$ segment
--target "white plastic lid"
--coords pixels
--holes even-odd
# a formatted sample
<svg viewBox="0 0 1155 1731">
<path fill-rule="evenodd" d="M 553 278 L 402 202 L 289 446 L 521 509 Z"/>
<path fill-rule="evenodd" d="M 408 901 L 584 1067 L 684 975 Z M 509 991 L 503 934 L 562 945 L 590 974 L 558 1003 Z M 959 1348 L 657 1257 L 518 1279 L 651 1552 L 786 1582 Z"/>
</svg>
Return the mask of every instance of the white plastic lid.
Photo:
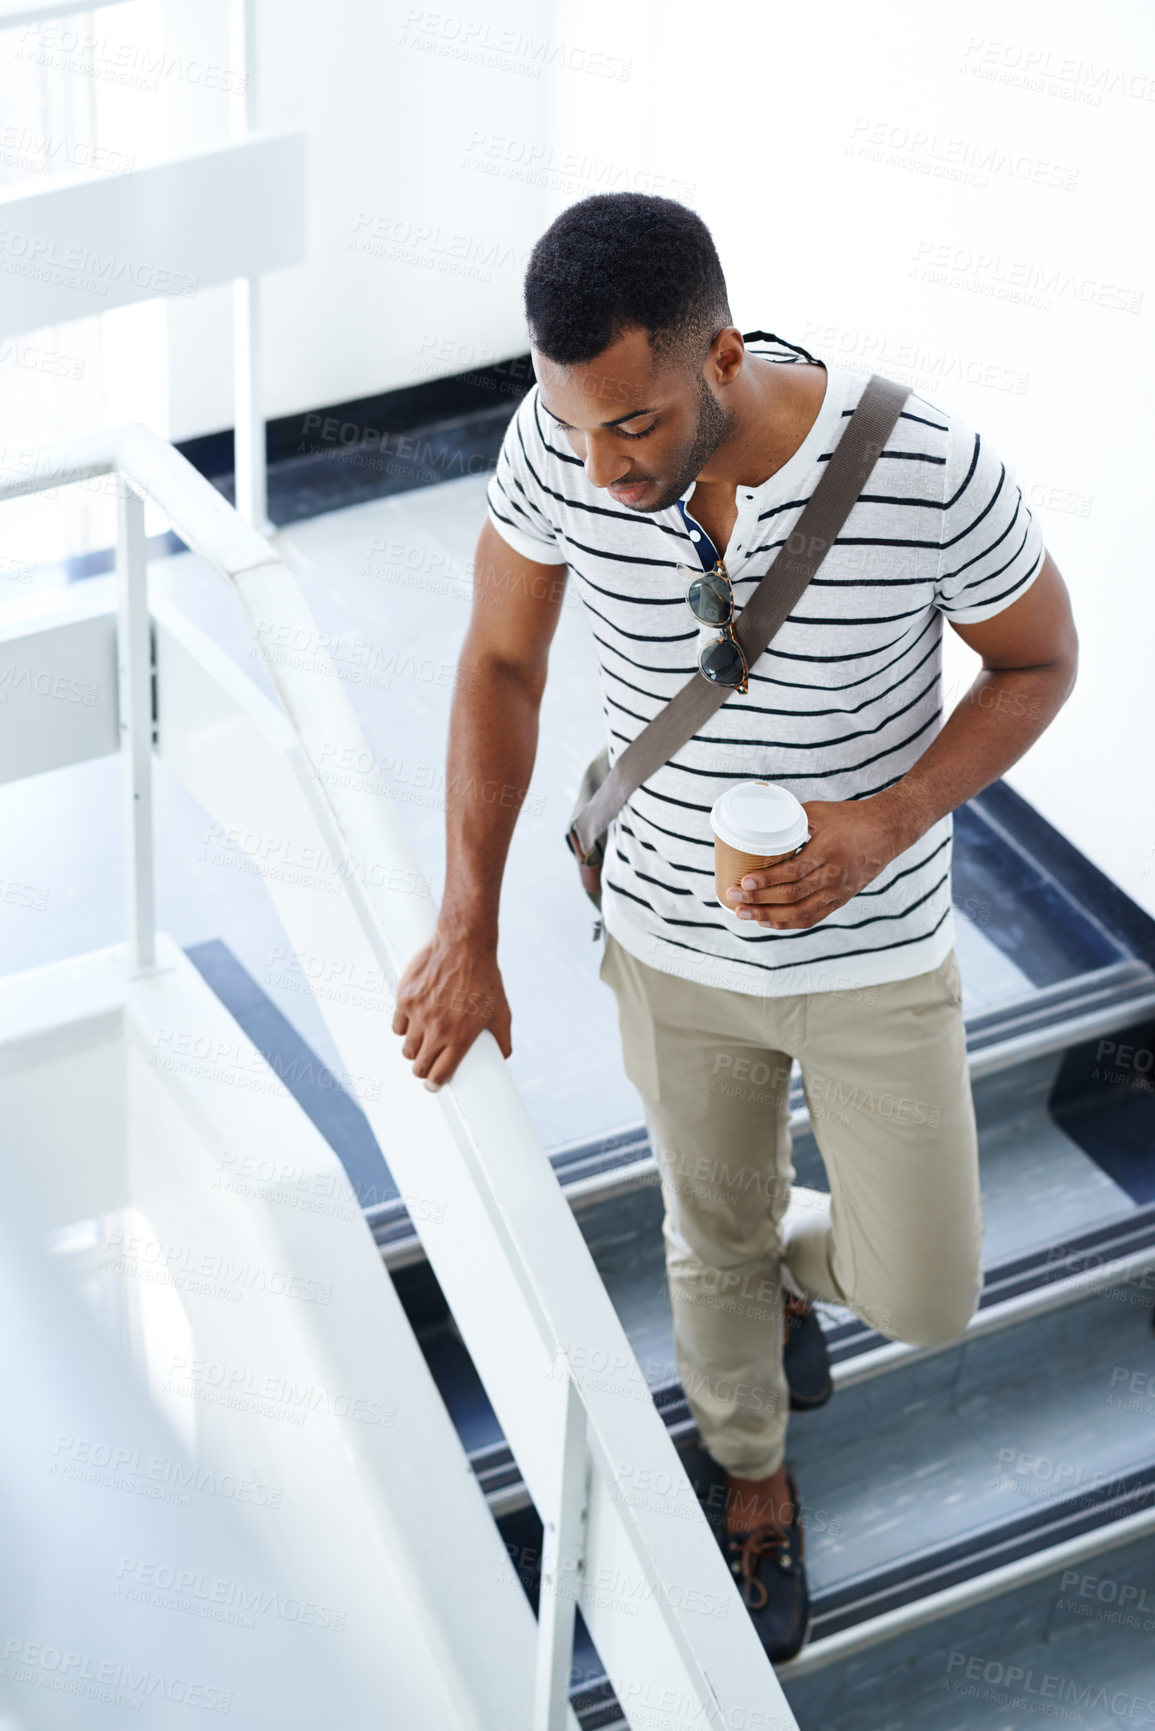
<svg viewBox="0 0 1155 1731">
<path fill-rule="evenodd" d="M 794 850 L 807 840 L 809 832 L 806 813 L 799 801 L 786 788 L 764 781 L 751 780 L 735 784 L 718 796 L 711 809 L 711 821 L 714 832 L 731 847 L 750 854 L 770 856 Z"/>
</svg>

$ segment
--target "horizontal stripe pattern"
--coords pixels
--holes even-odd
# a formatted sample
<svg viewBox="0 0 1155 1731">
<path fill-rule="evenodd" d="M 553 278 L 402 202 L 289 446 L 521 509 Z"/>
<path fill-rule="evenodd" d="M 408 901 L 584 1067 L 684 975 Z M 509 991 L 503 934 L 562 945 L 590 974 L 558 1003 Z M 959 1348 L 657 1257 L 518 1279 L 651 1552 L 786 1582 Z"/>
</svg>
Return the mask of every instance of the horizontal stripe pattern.
<svg viewBox="0 0 1155 1731">
<path fill-rule="evenodd" d="M 805 932 L 776 932 L 732 920 L 714 900 L 709 806 L 728 783 L 753 777 L 781 783 L 803 800 L 858 800 L 894 784 L 926 750 L 942 724 L 942 619 L 973 623 L 994 616 L 1021 595 L 1043 565 L 1042 534 L 1013 476 L 984 436 L 913 391 L 863 491 L 816 576 L 751 674 L 748 694 L 730 696 L 685 746 L 635 793 L 609 830 L 602 888 L 606 926 L 634 955 L 665 971 L 750 993 L 770 995 L 881 983 L 934 968 L 950 948 L 950 818 L 942 820 L 848 903 Z M 685 603 L 687 566 L 699 563 L 677 506 L 652 517 L 622 509 L 596 489 L 533 388 L 510 423 L 489 489 L 490 520 L 515 550 L 538 562 L 568 565 L 582 601 L 599 665 L 606 741 L 613 761 L 696 670 L 699 631 Z M 866 377 L 830 364 L 824 405 L 798 453 L 762 486 L 737 488 L 739 517 L 725 556 L 739 609 L 790 535 L 866 385 Z M 751 344 L 752 364 L 804 365 L 790 344 Z"/>
</svg>

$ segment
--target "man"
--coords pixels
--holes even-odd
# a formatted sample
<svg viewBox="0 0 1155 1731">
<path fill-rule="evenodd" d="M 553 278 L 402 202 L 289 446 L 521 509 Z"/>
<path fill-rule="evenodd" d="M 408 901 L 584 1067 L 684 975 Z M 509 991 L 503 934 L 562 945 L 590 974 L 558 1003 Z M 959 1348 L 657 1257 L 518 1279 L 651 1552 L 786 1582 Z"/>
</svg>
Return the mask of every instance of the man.
<svg viewBox="0 0 1155 1731">
<path fill-rule="evenodd" d="M 821 1334 L 807 1300 L 846 1305 L 887 1336 L 926 1345 L 955 1337 L 973 1312 L 982 1280 L 978 1160 L 950 901 L 951 812 L 1010 767 L 1054 717 L 1073 685 L 1077 645 L 1066 591 L 1019 489 L 988 443 L 957 417 L 913 391 L 858 501 L 799 604 L 766 651 L 697 735 L 634 795 L 608 830 L 601 896 L 607 938 L 600 973 L 617 997 L 626 1072 L 639 1091 L 662 1180 L 667 1258 L 679 1372 L 705 1447 L 727 1476 L 725 1535 L 734 1571 L 772 1660 L 797 1652 L 810 1625 L 797 1490 L 784 1458 L 788 1400 L 782 1337 L 796 1326 L 810 1345 L 810 1405 L 822 1400 Z M 524 289 L 537 382 L 507 430 L 476 552 L 474 606 L 450 728 L 450 781 L 529 785 L 550 644 L 571 570 L 596 643 L 611 762 L 695 671 L 702 635 L 685 602 L 691 577 L 722 560 L 740 610 L 799 518 L 867 382 L 773 337 L 753 354 L 732 322 L 722 270 L 706 225 L 674 201 L 628 193 L 588 198 L 564 212 L 535 246 Z M 393 1027 L 427 1087 L 445 1083 L 478 1033 L 480 1019 L 446 1006 L 485 1001 L 502 1054 L 511 1054 L 510 1014 L 496 963 L 499 889 L 516 813 L 510 805 L 459 802 L 447 812 L 447 885 L 435 939 L 406 970 Z M 785 785 L 805 803 L 811 838 L 793 859 L 743 878 L 729 921 L 714 899 L 710 805 L 723 786 L 755 776 Z M 787 1079 L 797 1058 L 831 1193 L 792 1192 Z M 943 617 L 983 661 L 976 680 L 944 726 L 940 668 Z"/>
</svg>

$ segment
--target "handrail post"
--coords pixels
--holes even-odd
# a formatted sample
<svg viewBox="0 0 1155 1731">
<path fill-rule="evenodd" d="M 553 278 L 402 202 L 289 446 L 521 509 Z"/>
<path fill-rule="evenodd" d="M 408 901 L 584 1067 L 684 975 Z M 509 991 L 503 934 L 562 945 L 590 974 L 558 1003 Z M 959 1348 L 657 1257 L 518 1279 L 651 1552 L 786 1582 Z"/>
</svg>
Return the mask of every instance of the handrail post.
<svg viewBox="0 0 1155 1731">
<path fill-rule="evenodd" d="M 551 1508 L 543 1511 L 543 1536 L 538 1615 L 538 1639 L 534 1702 L 533 1731 L 565 1731 L 568 1719 L 576 1603 L 584 1562 L 584 1532 L 588 1500 L 589 1465 L 586 1411 L 568 1363 L 562 1357 L 556 1362 L 563 1375 L 560 1403 L 559 1445 Z"/>
<path fill-rule="evenodd" d="M 267 471 L 259 353 L 261 338 L 260 303 L 261 285 L 258 277 L 237 278 L 233 284 L 234 334 L 234 456 L 236 505 L 240 515 L 264 535 L 275 532 L 267 511 Z"/>
<path fill-rule="evenodd" d="M 261 284 L 258 275 L 233 280 L 234 374 L 234 482 L 236 507 L 241 516 L 264 536 L 275 532 L 267 511 L 266 431 L 264 418 L 261 367 Z M 230 57 L 234 80 L 231 105 L 231 129 L 234 136 L 243 137 L 257 126 L 256 29 L 254 0 L 230 0 Z"/>
<path fill-rule="evenodd" d="M 123 476 L 117 475 L 117 547 L 118 615 L 117 645 L 119 726 L 124 782 L 124 843 L 128 954 L 130 972 L 134 977 L 155 967 L 155 904 L 153 843 L 152 755 L 153 735 L 153 651 L 147 589 L 147 544 L 145 536 L 143 499 Z"/>
</svg>

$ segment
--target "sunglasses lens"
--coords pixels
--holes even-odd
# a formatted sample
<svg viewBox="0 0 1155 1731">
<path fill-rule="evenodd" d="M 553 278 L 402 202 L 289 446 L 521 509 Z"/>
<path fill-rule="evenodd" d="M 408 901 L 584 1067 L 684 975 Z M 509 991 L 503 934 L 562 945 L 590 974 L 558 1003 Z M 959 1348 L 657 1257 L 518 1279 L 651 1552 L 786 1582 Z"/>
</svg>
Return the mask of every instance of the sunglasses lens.
<svg viewBox="0 0 1155 1731">
<path fill-rule="evenodd" d="M 704 624 L 719 628 L 727 624 L 732 616 L 732 601 L 730 589 L 724 578 L 711 572 L 698 577 L 690 584 L 687 594 L 687 600 L 694 617 Z"/>
<path fill-rule="evenodd" d="M 743 658 L 736 644 L 727 638 L 703 647 L 699 663 L 703 675 L 717 684 L 740 686 L 746 676 Z"/>
</svg>

